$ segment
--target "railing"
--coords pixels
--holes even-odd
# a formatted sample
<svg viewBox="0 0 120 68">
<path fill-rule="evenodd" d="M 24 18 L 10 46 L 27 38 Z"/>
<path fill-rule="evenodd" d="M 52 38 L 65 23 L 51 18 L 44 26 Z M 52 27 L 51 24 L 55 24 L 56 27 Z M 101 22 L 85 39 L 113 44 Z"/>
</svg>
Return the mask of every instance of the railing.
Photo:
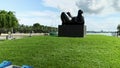
<svg viewBox="0 0 120 68">
<path fill-rule="evenodd" d="M 97 34 L 101 35 L 114 36 L 119 36 L 119 33 L 116 31 L 87 31 L 87 34 L 92 34 L 97 35 Z"/>
</svg>

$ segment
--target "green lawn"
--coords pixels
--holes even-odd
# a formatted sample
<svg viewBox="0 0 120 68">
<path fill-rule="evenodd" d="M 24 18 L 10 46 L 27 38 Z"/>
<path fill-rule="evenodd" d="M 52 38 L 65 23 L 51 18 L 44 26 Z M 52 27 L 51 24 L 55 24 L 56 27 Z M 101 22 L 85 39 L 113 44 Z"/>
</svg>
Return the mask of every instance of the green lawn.
<svg viewBox="0 0 120 68">
<path fill-rule="evenodd" d="M 25 64 L 33 66 L 35 68 L 119 68 L 120 66 L 120 38 L 107 36 L 97 35 L 89 35 L 84 38 L 71 38 L 59 37 L 43 36 L 29 37 L 21 39 L 13 40 L 0 41 L 0 62 L 2 62 L 4 60 L 8 60 L 13 62 L 14 63 L 12 64 L 21 65 Z"/>
</svg>

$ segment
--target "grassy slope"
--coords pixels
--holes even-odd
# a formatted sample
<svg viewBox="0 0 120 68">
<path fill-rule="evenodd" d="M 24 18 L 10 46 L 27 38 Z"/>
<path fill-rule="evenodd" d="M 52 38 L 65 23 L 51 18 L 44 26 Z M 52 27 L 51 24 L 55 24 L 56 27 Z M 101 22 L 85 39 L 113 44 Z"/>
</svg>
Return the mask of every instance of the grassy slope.
<svg viewBox="0 0 120 68">
<path fill-rule="evenodd" d="M 34 68 L 119 68 L 120 66 L 120 38 L 118 38 L 106 36 L 95 35 L 91 36 L 90 35 L 83 38 L 68 38 L 54 37 L 44 36 L 36 37 L 32 37 L 21 39 L 16 40 L 0 41 L 0 59 L 1 63 L 3 60 L 9 60 L 13 62 L 13 64 L 21 65 L 25 64 L 34 66 Z"/>
</svg>

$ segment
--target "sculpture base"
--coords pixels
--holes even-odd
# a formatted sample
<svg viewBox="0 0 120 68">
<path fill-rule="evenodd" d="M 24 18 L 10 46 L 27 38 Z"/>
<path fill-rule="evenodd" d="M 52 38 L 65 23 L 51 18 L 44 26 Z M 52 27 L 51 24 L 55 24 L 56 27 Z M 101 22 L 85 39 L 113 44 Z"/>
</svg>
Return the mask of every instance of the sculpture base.
<svg viewBox="0 0 120 68">
<path fill-rule="evenodd" d="M 58 28 L 58 36 L 61 37 L 84 37 L 86 33 L 86 26 L 84 25 L 59 25 Z"/>
</svg>

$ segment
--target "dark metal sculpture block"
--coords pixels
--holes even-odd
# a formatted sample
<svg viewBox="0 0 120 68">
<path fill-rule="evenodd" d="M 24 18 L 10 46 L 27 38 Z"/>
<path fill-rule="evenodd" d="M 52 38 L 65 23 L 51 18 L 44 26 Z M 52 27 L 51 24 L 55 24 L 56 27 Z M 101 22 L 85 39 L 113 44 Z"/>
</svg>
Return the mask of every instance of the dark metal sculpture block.
<svg viewBox="0 0 120 68">
<path fill-rule="evenodd" d="M 59 25 L 58 36 L 61 37 L 84 37 L 86 33 L 86 26 L 82 25 Z"/>
<path fill-rule="evenodd" d="M 58 28 L 58 36 L 61 37 L 84 37 L 86 32 L 86 26 L 84 25 L 85 21 L 84 23 L 84 17 L 82 16 L 83 12 L 84 11 L 80 10 L 79 9 L 78 14 L 76 17 L 74 17 L 69 13 L 71 12 L 66 12 L 68 13 L 63 12 L 61 13 L 61 17 L 62 25 L 59 25 Z"/>
</svg>

